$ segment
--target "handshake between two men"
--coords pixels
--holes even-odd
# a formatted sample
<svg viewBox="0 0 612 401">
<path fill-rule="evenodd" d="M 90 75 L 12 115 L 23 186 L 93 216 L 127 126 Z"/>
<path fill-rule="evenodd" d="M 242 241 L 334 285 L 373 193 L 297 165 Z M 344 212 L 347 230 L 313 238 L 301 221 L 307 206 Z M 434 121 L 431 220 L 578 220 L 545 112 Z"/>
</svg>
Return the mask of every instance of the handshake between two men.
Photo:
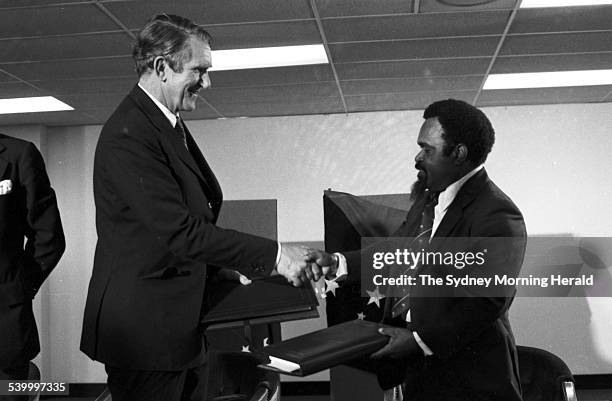
<svg viewBox="0 0 612 401">
<path fill-rule="evenodd" d="M 282 245 L 281 250 L 280 259 L 276 269 L 277 273 L 282 275 L 291 283 L 296 287 L 301 285 L 308 280 L 318 281 L 321 277 L 329 277 L 335 275 L 338 267 L 338 256 L 334 254 L 329 254 L 322 251 L 302 246 L 286 245 Z"/>
</svg>

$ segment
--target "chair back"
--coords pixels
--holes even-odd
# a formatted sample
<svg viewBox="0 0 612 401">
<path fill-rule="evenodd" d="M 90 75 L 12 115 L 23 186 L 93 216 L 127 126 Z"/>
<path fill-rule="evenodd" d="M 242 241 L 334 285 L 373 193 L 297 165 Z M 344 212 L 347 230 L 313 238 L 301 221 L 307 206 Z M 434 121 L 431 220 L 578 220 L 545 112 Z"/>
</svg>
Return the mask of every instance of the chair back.
<svg viewBox="0 0 612 401">
<path fill-rule="evenodd" d="M 517 346 L 519 363 L 520 379 L 524 401 L 577 401 L 573 376 L 569 368 L 562 359 L 548 351 L 536 348 L 524 346 Z"/>
<path fill-rule="evenodd" d="M 41 374 L 39 369 L 37 365 L 34 363 L 30 361 L 29 364 L 28 376 L 28 380 L 31 380 L 40 381 L 41 377 Z M 40 397 L 40 390 L 37 394 L 29 396 L 29 401 L 38 401 Z"/>
</svg>

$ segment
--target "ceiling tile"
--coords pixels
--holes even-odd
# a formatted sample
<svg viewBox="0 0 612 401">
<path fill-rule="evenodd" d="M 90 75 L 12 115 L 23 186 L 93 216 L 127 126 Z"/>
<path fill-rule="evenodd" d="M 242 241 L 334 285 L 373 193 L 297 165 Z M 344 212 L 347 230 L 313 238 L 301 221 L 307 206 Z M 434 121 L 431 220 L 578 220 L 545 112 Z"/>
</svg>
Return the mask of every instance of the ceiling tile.
<svg viewBox="0 0 612 401">
<path fill-rule="evenodd" d="M 321 43 L 321 37 L 314 19 L 308 21 L 297 21 L 240 25 L 233 25 L 211 26 L 208 30 L 213 38 L 212 45 L 213 49 L 217 50 L 256 47 L 282 46 L 314 44 Z"/>
<path fill-rule="evenodd" d="M 76 111 L 63 111 L 61 112 L 27 113 L 19 114 L 6 114 L 0 115 L 0 126 L 6 126 L 26 124 L 42 124 L 48 126 L 54 126 L 59 125 L 63 126 L 74 125 L 83 125 L 94 124 L 96 123 L 96 119 Z"/>
<path fill-rule="evenodd" d="M 222 103 L 228 104 L 235 103 L 258 102 L 269 102 L 273 101 L 284 102 L 292 102 L 307 99 L 334 97 L 338 96 L 338 91 L 335 82 L 323 82 L 321 83 L 314 83 L 290 85 L 283 85 L 259 87 L 227 88 L 217 89 L 213 88 L 203 92 L 202 96 L 216 107 L 217 104 Z"/>
<path fill-rule="evenodd" d="M 250 0 L 234 0 L 230 1 L 222 0 L 191 1 L 193 0 L 177 1 L 149 0 L 151 1 L 139 1 L 112 3 L 106 3 L 105 7 L 109 10 L 131 29 L 141 29 L 149 18 L 158 13 L 164 13 L 177 14 L 188 18 L 199 24 L 207 25 L 246 22 L 303 19 L 313 18 L 309 5 L 308 0 L 266 0 L 265 5 L 261 2 Z"/>
<path fill-rule="evenodd" d="M 612 29 L 612 6 L 600 6 L 596 7 L 578 7 L 536 8 L 519 10 L 511 27 L 509 33 L 513 34 L 518 33 L 532 33 L 555 32 L 580 31 L 607 30 Z"/>
<path fill-rule="evenodd" d="M 16 81 L 15 78 L 10 75 L 4 73 L 3 70 L 0 70 L 0 82 L 9 82 Z"/>
<path fill-rule="evenodd" d="M 300 66 L 269 68 L 239 70 L 225 71 L 214 71 L 209 74 L 214 88 L 277 85 L 316 82 L 333 81 L 333 75 L 329 65 L 309 65 L 305 66 Z"/>
<path fill-rule="evenodd" d="M 65 80 L 39 81 L 31 81 L 37 86 L 52 93 L 60 95 L 97 94 L 118 93 L 128 93 L 137 82 L 136 77 L 119 78 L 114 77 L 110 78 L 81 79 Z"/>
<path fill-rule="evenodd" d="M 9 64 L 3 65 L 0 61 L 0 65 L 5 70 L 24 80 L 53 80 L 108 77 L 126 77 L 131 76 L 135 81 L 137 78 L 133 61 L 130 55 L 125 57 L 107 58 L 83 60 L 43 61 L 28 63 Z"/>
<path fill-rule="evenodd" d="M 423 13 L 432 12 L 441 12 L 474 11 L 486 10 L 505 9 L 513 9 L 513 8 L 517 0 L 421 0 L 420 3 L 419 11 Z"/>
<path fill-rule="evenodd" d="M 576 53 L 589 52 L 599 52 L 612 51 L 612 31 L 606 32 L 570 33 L 559 34 L 523 35 L 512 35 L 507 37 L 504 43 L 500 54 L 504 56 L 509 55 L 540 54 Z"/>
<path fill-rule="evenodd" d="M 327 19 L 322 21 L 323 27 L 329 43 L 339 42 L 383 40 L 437 37 L 492 35 L 502 35 L 510 12 L 506 11 L 493 11 L 491 12 L 467 13 L 451 13 L 419 14 L 396 16 L 349 18 L 350 19 Z"/>
<path fill-rule="evenodd" d="M 81 110 L 110 109 L 115 110 L 128 93 L 129 91 L 124 92 L 108 92 L 101 96 L 92 96 L 91 94 L 69 95 L 57 95 L 58 98 L 76 109 Z"/>
<path fill-rule="evenodd" d="M 473 58 L 475 59 L 421 60 L 380 62 L 356 63 L 337 63 L 335 66 L 340 80 L 372 78 L 410 78 L 461 75 L 481 75 L 485 73 L 490 62 L 490 58 Z"/>
<path fill-rule="evenodd" d="M 482 91 L 477 103 L 480 106 L 503 105 L 534 104 L 578 103 L 585 102 L 598 102 L 612 91 L 612 86 L 591 86 L 589 87 L 542 88 L 521 89 L 511 90 L 493 90 Z"/>
<path fill-rule="evenodd" d="M 384 93 L 390 93 L 424 91 L 459 91 L 470 90 L 474 91 L 478 90 L 483 80 L 482 76 L 469 77 L 465 76 L 458 77 L 404 79 L 362 80 L 342 81 L 341 84 L 344 95 L 354 95 Z"/>
<path fill-rule="evenodd" d="M 368 15 L 379 15 L 390 14 L 409 13 L 413 12 L 412 1 L 400 0 L 386 0 L 382 1 L 362 0 L 315 0 L 317 9 L 321 18 L 330 17 Z"/>
<path fill-rule="evenodd" d="M 1 38 L 9 38 L 59 35 L 89 32 L 110 31 L 118 29 L 117 25 L 107 16 L 94 6 L 90 4 L 77 4 L 58 7 L 48 7 L 2 10 L 0 14 Z"/>
<path fill-rule="evenodd" d="M 543 56 L 516 56 L 498 57 L 490 73 L 507 73 L 530 72 L 559 71 L 584 70 L 595 69 L 607 69 L 612 68 L 612 52 L 608 53 L 596 53 L 574 54 Z"/>
<path fill-rule="evenodd" d="M 14 62 L 37 61 L 94 57 L 123 56 L 131 54 L 131 39 L 124 33 L 104 33 L 104 34 L 27 39 L 2 41 L 2 47 L 0 47 L 0 59 L 3 63 Z"/>
<path fill-rule="evenodd" d="M 0 0 L 0 8 L 23 8 L 35 6 L 41 6 L 54 5 L 59 6 L 60 4 L 71 3 L 83 2 L 83 0 Z M 132 1 L 128 0 L 126 1 Z"/>
<path fill-rule="evenodd" d="M 226 117 L 257 116 L 274 116 L 293 115 L 316 114 L 344 113 L 344 110 L 339 97 L 331 98 L 326 98 L 280 101 L 263 101 L 255 102 L 233 103 L 229 104 L 223 103 L 215 104 L 215 107 Z"/>
<path fill-rule="evenodd" d="M 419 59 L 492 56 L 499 39 L 495 37 L 477 38 L 411 40 L 334 44 L 330 45 L 333 62 L 337 63 L 346 62 L 369 61 L 414 60 Z"/>
<path fill-rule="evenodd" d="M 0 98 L 9 98 L 22 97 L 43 96 L 48 94 L 43 91 L 38 90 L 27 84 L 17 81 L 13 81 L 11 82 L 0 82 Z"/>
<path fill-rule="evenodd" d="M 346 101 L 350 112 L 369 111 L 397 110 L 412 109 L 424 109 L 430 104 L 438 100 L 452 98 L 471 102 L 476 94 L 476 91 L 442 91 L 440 92 L 421 92 L 393 93 L 369 95 L 346 96 Z"/>
</svg>

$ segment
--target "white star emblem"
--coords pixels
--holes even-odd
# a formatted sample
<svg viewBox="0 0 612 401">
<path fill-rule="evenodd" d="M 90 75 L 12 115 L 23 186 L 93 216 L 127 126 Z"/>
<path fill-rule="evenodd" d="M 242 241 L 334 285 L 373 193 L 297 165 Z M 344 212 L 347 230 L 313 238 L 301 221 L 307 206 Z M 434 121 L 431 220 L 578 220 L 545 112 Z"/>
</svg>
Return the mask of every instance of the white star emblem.
<svg viewBox="0 0 612 401">
<path fill-rule="evenodd" d="M 357 314 L 357 319 L 360 320 L 364 320 L 365 318 L 365 314 L 362 312 L 361 312 Z"/>
<path fill-rule="evenodd" d="M 251 353 L 249 352 L 251 352 L 249 346 L 250 345 L 245 345 L 247 346 L 242 346 L 242 348 L 241 352 Z"/>
<path fill-rule="evenodd" d="M 325 279 L 326 291 L 325 289 L 326 294 L 327 292 L 331 292 L 334 296 L 336 295 L 335 292 L 336 290 L 339 286 L 337 282 L 335 281 Z"/>
<path fill-rule="evenodd" d="M 379 292 L 379 288 L 377 286 L 374 291 L 370 291 L 366 290 L 367 293 L 369 297 L 370 297 L 368 302 L 367 305 L 374 303 L 380 308 L 380 300 L 386 297 Z"/>
</svg>

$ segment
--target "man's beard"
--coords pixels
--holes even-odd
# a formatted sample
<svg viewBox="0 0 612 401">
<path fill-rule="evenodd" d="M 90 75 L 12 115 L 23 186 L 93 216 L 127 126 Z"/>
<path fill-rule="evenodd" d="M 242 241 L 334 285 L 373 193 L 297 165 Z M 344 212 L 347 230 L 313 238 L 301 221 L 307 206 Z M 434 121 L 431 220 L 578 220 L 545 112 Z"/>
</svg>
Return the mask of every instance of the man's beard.
<svg viewBox="0 0 612 401">
<path fill-rule="evenodd" d="M 427 188 L 426 180 L 417 179 L 412 185 L 410 195 L 410 199 L 411 201 L 415 201 L 424 195 L 425 192 Z"/>
</svg>

